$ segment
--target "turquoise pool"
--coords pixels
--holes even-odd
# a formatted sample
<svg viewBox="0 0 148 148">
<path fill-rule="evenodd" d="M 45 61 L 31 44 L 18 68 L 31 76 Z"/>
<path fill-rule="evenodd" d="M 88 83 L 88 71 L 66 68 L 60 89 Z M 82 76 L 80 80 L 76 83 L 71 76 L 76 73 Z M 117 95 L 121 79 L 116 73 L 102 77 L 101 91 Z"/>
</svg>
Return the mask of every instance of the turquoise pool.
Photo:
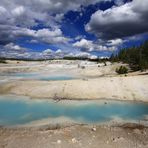
<svg viewBox="0 0 148 148">
<path fill-rule="evenodd" d="M 32 79 L 36 80 L 49 81 L 65 80 L 70 80 L 75 79 L 77 78 L 72 76 L 66 75 L 61 75 L 63 74 L 59 75 L 56 75 L 44 73 L 39 73 L 35 72 L 37 73 L 33 72 L 35 73 L 31 72 L 33 73 L 12 73 L 3 75 L 1 75 L 9 78 L 13 78 L 16 79 L 14 78 L 25 79 Z"/>
<path fill-rule="evenodd" d="M 30 100 L 23 97 L 9 96 L 0 96 L 0 125 L 8 126 L 9 125 L 25 124 L 36 120 L 39 120 L 47 118 L 51 118 L 65 117 L 74 120 L 75 122 L 84 123 L 97 123 L 110 121 L 116 117 L 125 120 L 134 120 L 136 121 L 141 120 L 146 116 L 148 115 L 148 104 L 140 103 L 125 102 L 113 101 L 106 101 L 106 103 L 103 101 L 95 101 L 94 103 L 89 101 L 67 101 L 66 103 L 62 102 L 64 101 L 56 103 L 53 101 L 41 100 L 43 101 L 35 100 Z"/>
</svg>

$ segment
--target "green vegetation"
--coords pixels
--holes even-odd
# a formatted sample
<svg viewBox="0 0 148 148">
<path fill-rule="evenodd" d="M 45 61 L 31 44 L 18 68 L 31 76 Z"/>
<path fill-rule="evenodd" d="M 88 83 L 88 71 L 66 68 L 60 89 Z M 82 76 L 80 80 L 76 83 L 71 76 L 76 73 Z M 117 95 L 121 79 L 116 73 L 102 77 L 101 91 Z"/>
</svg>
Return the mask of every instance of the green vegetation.
<svg viewBox="0 0 148 148">
<path fill-rule="evenodd" d="M 120 66 L 119 68 L 116 68 L 116 72 L 119 74 L 127 74 L 128 70 L 128 68 L 124 66 Z"/>
<path fill-rule="evenodd" d="M 108 58 L 104 58 L 100 59 L 101 58 L 92 59 L 85 57 L 77 57 L 65 56 L 67 57 L 63 57 L 63 59 L 68 60 L 85 60 L 93 62 L 104 63 L 106 66 L 106 62 L 110 60 Z"/>
<path fill-rule="evenodd" d="M 7 63 L 4 59 L 0 59 L 0 63 L 6 64 Z"/>
<path fill-rule="evenodd" d="M 66 56 L 62 58 L 65 60 L 88 60 L 88 58 L 84 57 L 76 57 Z"/>
<path fill-rule="evenodd" d="M 120 52 L 116 55 L 112 54 L 110 58 L 111 61 L 113 62 L 117 62 L 122 61 L 124 63 L 128 63 L 131 68 L 131 69 L 135 71 L 140 70 L 142 71 L 148 69 L 148 41 L 145 41 L 144 43 L 137 47 L 126 48 L 119 51 Z"/>
</svg>

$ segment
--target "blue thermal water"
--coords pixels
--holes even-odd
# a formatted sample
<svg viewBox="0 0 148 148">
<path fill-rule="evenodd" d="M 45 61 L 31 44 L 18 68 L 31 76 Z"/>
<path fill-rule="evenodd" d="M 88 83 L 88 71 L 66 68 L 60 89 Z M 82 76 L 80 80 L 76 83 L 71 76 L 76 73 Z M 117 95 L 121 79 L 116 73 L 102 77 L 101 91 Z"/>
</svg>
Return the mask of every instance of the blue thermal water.
<svg viewBox="0 0 148 148">
<path fill-rule="evenodd" d="M 125 120 L 138 120 L 136 121 L 143 119 L 144 116 L 148 115 L 148 104 L 140 103 L 125 102 L 113 101 L 107 101 L 107 105 L 106 103 L 100 103 L 100 101 L 95 101 L 95 103 L 91 102 L 91 101 L 87 103 L 84 101 L 79 101 L 82 103 L 78 104 L 80 102 L 74 102 L 69 104 L 60 102 L 56 103 L 53 101 L 41 100 L 43 101 L 29 100 L 23 99 L 20 97 L 16 99 L 15 100 L 15 96 L 0 96 L 0 125 L 10 125 L 23 124 L 28 123 L 32 121 L 39 120 L 46 118 L 51 118 L 66 117 L 80 123 L 94 123 L 105 122 L 109 121 L 113 119 L 113 117 L 117 117 L 122 119 Z"/>
<path fill-rule="evenodd" d="M 16 79 L 14 78 L 29 79 L 39 80 L 46 81 L 55 81 L 59 80 L 57 81 L 62 80 L 69 80 L 76 79 L 75 77 L 67 75 L 61 75 L 63 74 L 59 75 L 61 74 L 57 75 L 55 75 L 51 74 L 53 75 L 41 73 L 11 73 L 9 74 L 5 74 L 4 76 L 9 78 L 13 78 Z"/>
</svg>

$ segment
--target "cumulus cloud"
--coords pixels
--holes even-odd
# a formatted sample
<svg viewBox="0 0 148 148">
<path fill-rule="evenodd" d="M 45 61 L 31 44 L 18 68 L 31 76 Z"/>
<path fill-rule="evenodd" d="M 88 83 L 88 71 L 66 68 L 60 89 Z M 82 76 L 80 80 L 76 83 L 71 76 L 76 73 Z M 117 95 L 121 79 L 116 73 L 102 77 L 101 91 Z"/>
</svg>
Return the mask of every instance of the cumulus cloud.
<svg viewBox="0 0 148 148">
<path fill-rule="evenodd" d="M 25 1 L 27 0 L 1 0 L 0 7 L 0 45 L 4 45 L 5 46 L 9 44 L 11 45 L 14 42 L 18 40 L 23 37 L 31 37 L 30 42 L 35 43 L 42 42 L 50 44 L 68 44 L 66 43 L 70 41 L 70 39 L 64 36 L 63 33 L 60 28 L 60 23 L 64 16 L 64 14 L 71 10 L 75 11 L 76 10 L 80 10 L 82 5 L 83 6 L 87 6 L 90 4 L 94 4 L 98 2 L 105 1 L 112 1 L 110 0 L 88 0 L 90 1 L 82 0 L 31 0 Z M 38 26 L 40 24 L 44 24 L 45 28 L 37 30 L 33 30 L 33 28 Z M 17 47 L 19 45 L 14 45 L 13 49 Z M 12 49 L 12 46 L 8 48 Z"/>
<path fill-rule="evenodd" d="M 89 22 L 85 27 L 86 31 L 96 34 L 97 36 L 103 38 L 101 39 L 106 39 L 108 40 L 126 37 L 131 36 L 138 34 L 142 34 L 143 33 L 148 32 L 148 4 L 147 0 L 133 0 L 133 1 L 120 6 L 115 7 L 115 6 L 111 8 L 104 11 L 99 10 L 94 13 L 91 17 L 90 21 Z"/>
<path fill-rule="evenodd" d="M 55 51 L 54 51 L 50 49 L 47 49 L 43 51 L 41 55 L 43 56 L 41 57 L 48 58 L 56 58 L 71 57 L 80 57 L 85 58 L 96 59 L 97 57 L 97 56 L 92 54 L 88 52 L 81 51 L 71 52 L 67 52 L 60 49 L 58 49 Z"/>
<path fill-rule="evenodd" d="M 115 4 L 119 6 L 124 4 L 124 0 L 115 0 Z"/>
<path fill-rule="evenodd" d="M 63 52 L 61 51 L 63 50 L 60 49 L 56 50 L 57 55 L 58 54 L 61 54 Z"/>
<path fill-rule="evenodd" d="M 47 58 L 60 58 L 64 57 L 65 54 L 68 54 L 66 52 L 60 49 L 58 49 L 55 51 L 51 49 L 48 49 L 44 50 L 41 54 L 42 57 Z"/>
<path fill-rule="evenodd" d="M 21 56 L 31 57 L 32 56 L 37 57 L 37 55 L 43 57 L 45 56 L 49 57 L 55 56 L 59 57 L 63 56 L 67 54 L 64 48 L 68 48 L 69 52 L 75 48 L 81 50 L 76 56 L 90 56 L 89 52 L 94 51 L 111 51 L 115 50 L 117 46 L 121 45 L 125 41 L 121 38 L 125 37 L 147 32 L 148 30 L 148 3 L 144 0 L 134 0 L 131 2 L 124 4 L 123 1 L 125 0 L 115 0 L 116 6 L 104 11 L 99 10 L 94 13 L 88 23 L 85 27 L 87 31 L 96 34 L 99 38 L 97 41 L 87 40 L 84 35 L 78 36 L 73 40 L 65 36 L 61 29 L 60 24 L 66 13 L 71 10 L 78 11 L 82 9 L 83 6 L 88 6 L 88 5 L 103 1 L 113 1 L 111 0 L 1 0 L 0 7 L 0 43 L 3 47 L 3 51 L 1 53 L 9 51 L 10 55 L 16 55 L 17 53 Z M 24 37 L 29 37 L 31 43 L 38 43 L 40 42 L 50 44 L 54 44 L 57 49 L 60 48 L 59 50 L 55 51 L 48 49 L 41 53 L 35 52 L 24 52 L 25 48 L 15 44 L 17 40 L 21 39 Z M 104 40 L 105 38 L 106 43 L 100 43 L 99 40 L 100 39 Z M 81 16 L 81 10 L 80 14 Z"/>
<path fill-rule="evenodd" d="M 101 1 L 112 1 L 110 0 L 88 0 L 90 1 L 84 0 L 38 0 L 1 0 L 0 5 L 0 23 L 2 23 L 8 25 L 14 26 L 18 25 L 22 27 L 30 27 L 38 25 L 38 23 L 44 23 L 44 25 L 55 28 L 59 26 L 58 22 L 60 22 L 63 18 L 65 13 L 71 10 L 76 11 L 74 10 L 78 10 L 82 7 L 80 6 L 86 6 L 90 4 L 94 4 Z"/>
<path fill-rule="evenodd" d="M 28 0 L 1 0 L 0 5 L 0 44 L 7 44 L 16 40 L 17 40 L 17 37 L 26 36 L 32 36 L 36 35 L 37 40 L 42 41 L 48 43 L 66 42 L 67 40 L 64 36 L 59 28 L 60 28 L 59 23 L 63 18 L 65 13 L 70 10 L 78 10 L 82 5 L 85 6 L 94 3 L 102 1 L 111 1 L 109 0 L 89 0 L 91 1 L 81 0 L 82 1 L 76 0 L 74 1 L 72 0 Z M 36 32 L 28 28 L 36 26 L 41 23 L 45 26 L 50 29 L 38 30 L 40 31 Z M 57 33 L 60 35 L 55 38 L 53 34 Z M 48 31 L 51 30 L 53 31 Z M 45 37 L 44 35 L 45 32 Z"/>
<path fill-rule="evenodd" d="M 32 37 L 32 38 L 31 42 L 33 40 L 35 42 L 39 41 L 42 42 L 50 44 L 61 43 L 65 43 L 69 41 L 71 39 L 64 37 L 64 36 L 61 30 L 57 28 L 52 30 L 45 28 L 37 30 L 33 30 L 31 29 L 18 27 L 5 25 L 0 25 L 0 30 L 3 30 L 0 33 L 0 43 L 2 44 L 6 44 L 10 42 L 12 42 L 17 39 L 21 37 Z"/>
<path fill-rule="evenodd" d="M 86 52 L 82 52 L 72 53 L 73 52 L 66 54 L 65 57 L 75 57 L 84 58 L 88 58 L 92 55 L 90 53 Z"/>
<path fill-rule="evenodd" d="M 54 51 L 51 49 L 47 49 L 42 52 L 45 54 L 52 54 Z"/>
<path fill-rule="evenodd" d="M 112 40 L 109 40 L 107 43 L 108 46 L 116 46 L 121 45 L 124 41 L 121 39 L 116 39 Z"/>
<path fill-rule="evenodd" d="M 82 39 L 81 40 L 74 43 L 73 46 L 81 49 L 82 50 L 91 52 L 89 51 L 113 51 L 117 48 L 113 45 L 109 46 L 111 47 L 107 46 L 109 47 L 101 45 L 98 43 L 96 43 L 90 40 Z"/>
<path fill-rule="evenodd" d="M 16 7 L 16 8 L 12 10 L 12 15 L 16 16 L 20 16 L 21 15 L 25 12 L 25 8 L 23 6 L 20 6 Z"/>
<path fill-rule="evenodd" d="M 81 40 L 74 43 L 73 46 L 76 47 L 84 49 L 93 50 L 93 41 L 84 39 L 81 39 Z"/>
<path fill-rule="evenodd" d="M 69 57 L 74 57 L 96 59 L 97 57 L 97 56 L 87 52 L 80 51 L 74 52 L 69 52 L 71 53 L 61 50 L 62 49 L 58 49 L 55 51 L 51 49 L 46 49 L 42 52 L 38 52 L 32 51 L 26 50 L 28 49 L 22 50 L 25 49 L 21 47 L 12 43 L 11 43 L 7 45 L 6 45 L 4 49 L 0 50 L 0 53 L 1 57 L 14 58 L 20 58 L 37 59 L 45 59 L 60 58 L 67 57 L 71 56 Z"/>
<path fill-rule="evenodd" d="M 66 43 L 69 39 L 63 36 L 62 31 L 59 29 L 52 30 L 46 29 L 41 29 L 37 31 L 35 31 L 34 35 L 33 33 L 33 37 L 34 37 L 42 41 L 50 44 L 59 43 Z"/>
<path fill-rule="evenodd" d="M 99 58 L 95 55 L 92 55 L 88 58 L 92 59 L 96 59 Z"/>
<path fill-rule="evenodd" d="M 48 22 L 47 23 L 49 26 L 48 21 L 51 24 L 61 20 L 63 16 L 63 14 L 70 10 L 78 10 L 82 5 L 85 6 L 90 5 L 88 4 L 93 4 L 97 2 L 104 1 L 112 1 L 110 0 L 88 0 L 90 1 L 83 0 L 79 1 L 81 0 L 27 0 L 29 1 L 23 0 L 1 0 L 0 7 L 0 19 L 5 19 L 5 22 L 7 22 L 7 24 L 17 24 L 22 26 L 23 25 L 32 26 L 36 25 L 37 21 L 43 21 L 44 23 Z M 53 16 L 53 14 L 56 14 L 56 17 Z M 5 15 L 5 17 L 2 16 Z M 25 18 L 25 22 L 24 20 Z"/>
<path fill-rule="evenodd" d="M 78 57 L 89 58 L 91 54 L 87 52 L 80 52 L 76 54 L 73 56 Z"/>
<path fill-rule="evenodd" d="M 81 52 L 73 53 L 72 52 L 65 55 L 65 57 L 76 57 L 83 58 L 96 59 L 99 57 L 97 56 L 87 52 L 85 52 L 79 51 Z"/>
<path fill-rule="evenodd" d="M 20 47 L 20 46 L 13 43 L 8 43 L 10 44 L 6 44 L 4 47 L 4 49 L 11 50 L 28 50 L 26 48 Z"/>
<path fill-rule="evenodd" d="M 14 58 L 21 58 L 28 57 L 30 54 L 30 52 L 28 48 L 25 48 L 13 43 L 8 43 L 10 44 L 6 44 L 5 46 L 1 46 L 0 44 L 0 55 L 1 57 Z"/>
</svg>

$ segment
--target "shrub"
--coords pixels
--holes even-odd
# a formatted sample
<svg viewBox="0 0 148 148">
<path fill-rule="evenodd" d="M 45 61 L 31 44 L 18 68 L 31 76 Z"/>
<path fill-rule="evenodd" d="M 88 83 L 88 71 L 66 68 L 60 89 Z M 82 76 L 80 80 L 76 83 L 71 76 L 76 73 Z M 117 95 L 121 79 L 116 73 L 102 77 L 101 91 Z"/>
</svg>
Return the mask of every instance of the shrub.
<svg viewBox="0 0 148 148">
<path fill-rule="evenodd" d="M 128 68 L 124 66 L 120 66 L 119 68 L 116 68 L 116 72 L 119 74 L 124 74 L 128 73 Z"/>
<path fill-rule="evenodd" d="M 0 63 L 6 64 L 7 62 L 5 60 L 1 59 L 0 58 Z"/>
</svg>

